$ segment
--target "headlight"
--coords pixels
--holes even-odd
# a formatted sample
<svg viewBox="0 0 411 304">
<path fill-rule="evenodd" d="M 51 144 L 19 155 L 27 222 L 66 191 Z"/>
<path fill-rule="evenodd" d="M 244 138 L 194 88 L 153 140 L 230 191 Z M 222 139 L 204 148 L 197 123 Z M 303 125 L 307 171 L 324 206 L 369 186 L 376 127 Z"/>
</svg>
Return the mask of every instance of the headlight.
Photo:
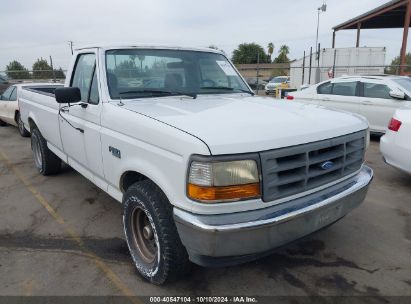
<svg viewBox="0 0 411 304">
<path fill-rule="evenodd" d="M 255 160 L 238 160 L 234 161 L 207 162 L 199 161 L 193 161 L 190 167 L 188 177 L 188 184 L 187 191 L 189 198 L 203 202 L 214 202 L 235 201 L 260 197 L 260 184 L 258 167 Z"/>
</svg>

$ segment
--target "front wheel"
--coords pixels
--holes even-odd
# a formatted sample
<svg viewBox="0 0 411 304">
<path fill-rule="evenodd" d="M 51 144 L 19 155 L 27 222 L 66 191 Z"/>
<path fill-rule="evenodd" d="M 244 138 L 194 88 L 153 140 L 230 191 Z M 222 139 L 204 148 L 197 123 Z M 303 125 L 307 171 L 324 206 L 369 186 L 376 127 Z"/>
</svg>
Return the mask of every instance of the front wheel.
<svg viewBox="0 0 411 304">
<path fill-rule="evenodd" d="M 144 180 L 134 184 L 125 192 L 123 200 L 123 224 L 127 242 L 134 264 L 141 275 L 152 283 L 157 284 L 162 284 L 169 280 L 175 279 L 186 273 L 189 267 L 188 255 L 179 238 L 178 233 L 172 215 L 172 207 L 164 194 L 155 184 L 148 180 Z"/>
<path fill-rule="evenodd" d="M 16 120 L 18 127 L 19 132 L 22 137 L 29 137 L 30 135 L 30 134 L 26 129 L 22 120 L 21 119 L 20 113 L 17 113 L 16 116 Z"/>
</svg>

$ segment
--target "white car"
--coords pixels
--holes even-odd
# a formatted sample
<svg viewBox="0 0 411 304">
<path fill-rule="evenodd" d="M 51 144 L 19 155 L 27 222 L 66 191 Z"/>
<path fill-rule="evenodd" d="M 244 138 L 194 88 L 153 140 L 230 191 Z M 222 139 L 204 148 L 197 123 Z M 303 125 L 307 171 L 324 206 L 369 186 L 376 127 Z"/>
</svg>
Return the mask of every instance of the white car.
<svg viewBox="0 0 411 304">
<path fill-rule="evenodd" d="M 46 175 L 59 173 L 62 160 L 123 204 L 123 226 L 127 243 L 135 265 L 142 276 L 158 285 L 185 272 L 189 260 L 202 266 L 220 266 L 234 264 L 257 258 L 275 248 L 336 222 L 360 204 L 365 198 L 373 173 L 364 163 L 368 126 L 365 120 L 354 115 L 298 103 L 280 103 L 272 99 L 256 96 L 224 53 L 217 50 L 158 46 L 111 46 L 80 49 L 74 55 L 68 70 L 65 87 L 56 89 L 54 97 L 37 90 L 23 90 L 20 99 L 22 118 L 26 127 L 30 129 L 34 162 L 39 172 Z M 138 65 L 129 65 L 132 58 L 144 58 L 144 74 Z M 160 81 L 150 82 L 154 74 Z"/>
<path fill-rule="evenodd" d="M 389 124 L 387 133 L 380 139 L 380 149 L 385 161 L 390 165 L 411 174 L 411 108 L 405 109 L 405 108 L 396 111 Z"/>
<path fill-rule="evenodd" d="M 279 76 L 272 78 L 265 86 L 265 91 L 266 95 L 269 95 L 271 93 L 275 93 L 276 89 L 282 86 L 283 85 L 286 87 L 288 87 L 290 81 L 290 77 L 288 76 Z"/>
<path fill-rule="evenodd" d="M 53 94 L 56 87 L 61 86 L 48 83 L 27 83 L 23 84 L 16 84 L 8 87 L 0 96 L 0 127 L 9 124 L 18 127 L 20 133 L 22 137 L 27 137 L 31 134 L 26 130 L 21 120 L 18 101 L 20 92 L 23 87 L 27 89 L 35 89 Z"/>
<path fill-rule="evenodd" d="M 370 131 L 374 133 L 385 133 L 389 122 L 396 109 L 411 105 L 411 78 L 403 76 L 355 76 L 349 77 L 347 76 L 325 81 L 300 91 L 289 93 L 287 99 L 292 100 L 294 99 L 299 102 L 316 104 L 327 107 L 339 109 L 359 114 L 367 118 L 370 126 Z"/>
</svg>

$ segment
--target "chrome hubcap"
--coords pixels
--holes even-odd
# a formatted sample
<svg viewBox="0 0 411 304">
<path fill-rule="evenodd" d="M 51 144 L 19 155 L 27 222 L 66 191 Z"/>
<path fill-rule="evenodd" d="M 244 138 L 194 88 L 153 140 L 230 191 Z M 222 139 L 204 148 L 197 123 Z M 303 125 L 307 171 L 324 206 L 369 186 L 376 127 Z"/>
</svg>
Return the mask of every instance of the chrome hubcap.
<svg viewBox="0 0 411 304">
<path fill-rule="evenodd" d="M 18 126 L 21 133 L 25 132 L 23 131 L 25 130 L 24 125 L 20 117 L 20 115 L 18 121 Z"/>
<path fill-rule="evenodd" d="M 33 136 L 32 139 L 32 147 L 35 163 L 36 167 L 39 169 L 43 168 L 42 167 L 42 157 L 39 140 L 38 140 L 37 136 Z"/>
<path fill-rule="evenodd" d="M 157 254 L 157 245 L 155 236 L 155 232 L 149 219 L 144 210 L 138 207 L 133 211 L 131 221 L 135 246 L 140 256 L 146 263 L 151 264 L 155 262 Z"/>
</svg>

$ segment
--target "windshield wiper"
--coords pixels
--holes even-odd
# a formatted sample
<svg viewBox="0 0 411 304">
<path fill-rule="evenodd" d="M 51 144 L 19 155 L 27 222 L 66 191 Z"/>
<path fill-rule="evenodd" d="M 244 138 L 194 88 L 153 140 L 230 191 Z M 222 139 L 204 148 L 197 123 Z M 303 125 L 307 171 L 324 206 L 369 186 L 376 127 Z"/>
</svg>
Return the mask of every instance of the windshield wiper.
<svg viewBox="0 0 411 304">
<path fill-rule="evenodd" d="M 197 94 L 188 92 L 171 91 L 159 90 L 155 90 L 145 89 L 143 90 L 131 90 L 129 91 L 119 92 L 119 95 L 127 94 L 142 93 L 153 93 L 157 94 L 174 96 L 183 95 L 191 97 L 196 100 Z"/>
<path fill-rule="evenodd" d="M 250 94 L 250 95 L 254 96 L 255 94 L 252 92 L 251 91 L 242 89 L 229 87 L 221 86 L 206 86 L 204 87 L 199 88 L 202 89 L 207 89 L 224 90 L 235 91 L 233 90 L 239 91 Z"/>
</svg>

